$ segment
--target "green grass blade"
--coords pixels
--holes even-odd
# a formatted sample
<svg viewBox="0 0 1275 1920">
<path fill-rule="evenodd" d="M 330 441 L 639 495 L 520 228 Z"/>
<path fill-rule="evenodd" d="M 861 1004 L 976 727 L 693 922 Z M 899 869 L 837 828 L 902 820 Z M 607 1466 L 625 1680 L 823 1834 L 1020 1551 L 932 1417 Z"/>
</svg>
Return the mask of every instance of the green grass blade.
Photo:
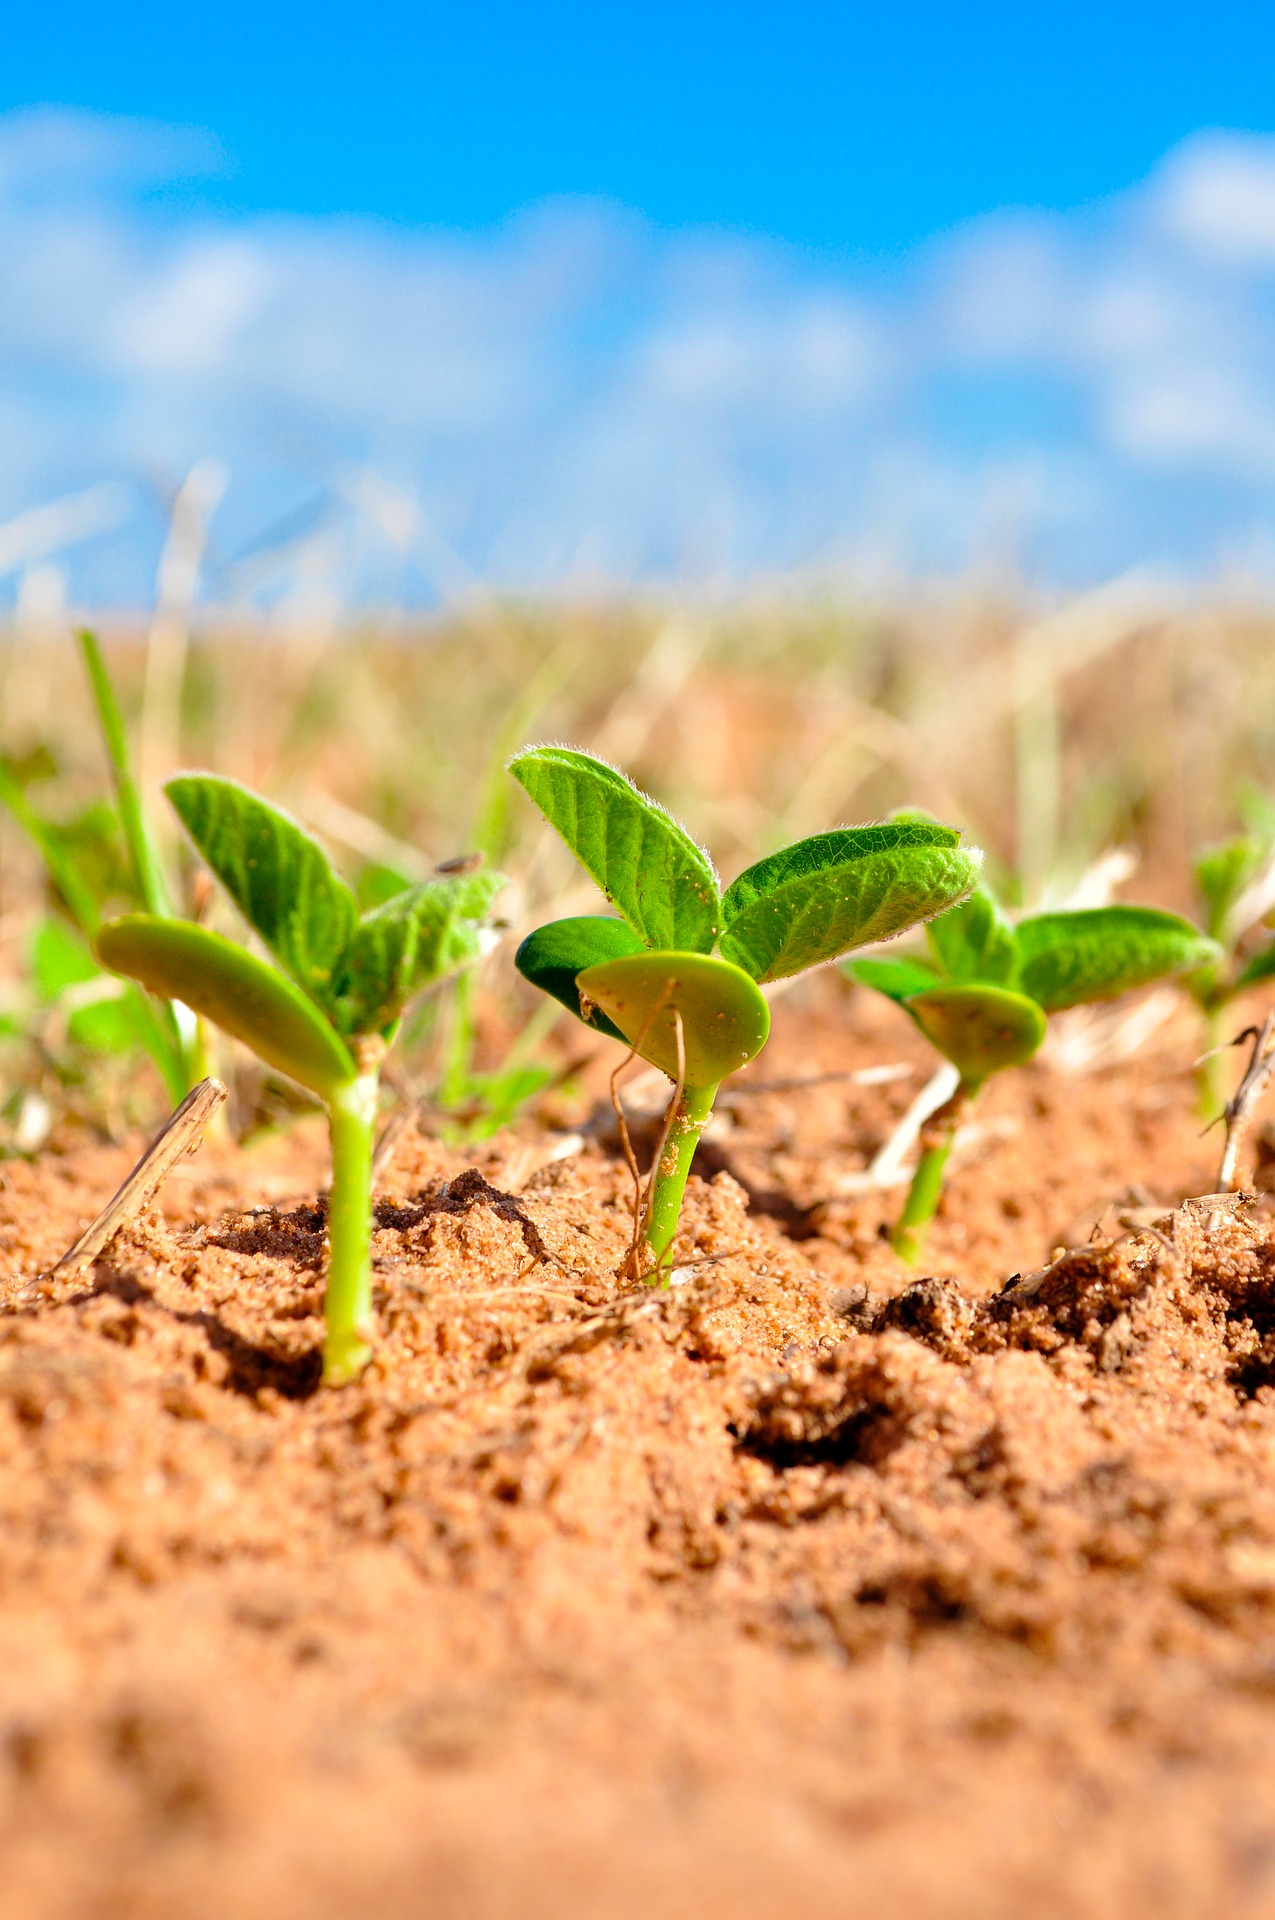
<svg viewBox="0 0 1275 1920">
<path fill-rule="evenodd" d="M 85 664 L 112 773 L 121 822 L 137 889 L 148 912 L 160 916 L 172 914 L 172 903 L 164 873 L 133 770 L 122 713 L 95 634 L 84 628 L 77 636 Z"/>
<path fill-rule="evenodd" d="M 884 940 L 962 900 L 977 882 L 982 854 L 961 849 L 955 829 L 904 820 L 876 826 L 832 831 L 794 844 L 745 870 L 724 895 L 721 953 L 760 982 L 781 978 L 836 959 L 853 948 Z"/>
<path fill-rule="evenodd" d="M 719 904 L 717 877 L 708 856 L 662 808 L 616 770 L 578 749 L 548 746 L 528 749 L 510 762 L 511 772 L 615 908 L 649 947 L 704 952 L 711 950 L 718 930 Z"/>
<path fill-rule="evenodd" d="M 45 821 L 30 804 L 22 787 L 5 765 L 0 761 L 0 800 L 37 849 L 53 882 L 81 931 L 92 940 L 100 917 L 98 902 L 68 854 L 55 824 Z"/>
<path fill-rule="evenodd" d="M 1034 915 L 1019 922 L 1015 930 L 1020 962 L 1019 985 L 1048 1012 L 1117 996 L 1150 983 L 1206 966 L 1220 957 L 1220 947 L 1189 922 L 1159 909 L 1122 905 Z"/>
<path fill-rule="evenodd" d="M 278 971 L 223 936 L 189 922 L 131 914 L 103 924 L 94 947 L 103 966 L 135 980 L 153 994 L 180 1001 L 250 1047 L 263 1061 L 281 1070 L 326 1100 L 356 1076 L 356 1066 L 347 1048 L 308 997 Z"/>
<path fill-rule="evenodd" d="M 358 922 L 357 902 L 351 889 L 337 876 L 321 847 L 289 816 L 234 781 L 211 775 L 189 774 L 171 779 L 164 789 L 196 847 L 285 971 L 329 1012 L 334 1008 L 334 983 Z"/>
</svg>

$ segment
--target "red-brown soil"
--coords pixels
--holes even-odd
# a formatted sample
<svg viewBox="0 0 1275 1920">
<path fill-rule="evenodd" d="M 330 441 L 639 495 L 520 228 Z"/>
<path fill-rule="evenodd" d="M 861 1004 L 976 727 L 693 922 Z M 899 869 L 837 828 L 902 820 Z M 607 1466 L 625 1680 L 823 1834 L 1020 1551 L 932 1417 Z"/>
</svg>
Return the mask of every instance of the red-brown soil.
<svg viewBox="0 0 1275 1920">
<path fill-rule="evenodd" d="M 867 1089 L 847 1080 L 734 1098 L 688 1199 L 681 1285 L 657 1295 L 616 1280 L 629 1232 L 629 1182 L 600 1129 L 574 1156 L 549 1161 L 554 1135 L 536 1122 L 467 1155 L 411 1134 L 378 1195 L 379 1359 L 356 1388 L 315 1390 L 322 1254 L 323 1138 L 313 1126 L 245 1151 L 207 1146 L 90 1273 L 39 1278 L 126 1172 L 137 1148 L 76 1146 L 6 1169 L 0 1209 L 0 1824 L 5 1915 L 17 1920 L 399 1920 L 627 1920 L 852 1920 L 852 1916 L 1249 1916 L 1275 1912 L 1275 1235 L 1265 1203 L 1181 1208 L 1210 1185 L 1217 1152 L 1193 1118 L 1187 1019 L 1127 1065 L 1072 1078 L 1042 1066 L 994 1086 L 916 1286 L 876 1232 L 899 1196 L 853 1199 L 834 1188 L 876 1148 L 920 1079 Z M 784 1079 L 921 1056 L 893 1011 L 828 989 L 790 1002 L 756 1078 Z"/>
</svg>

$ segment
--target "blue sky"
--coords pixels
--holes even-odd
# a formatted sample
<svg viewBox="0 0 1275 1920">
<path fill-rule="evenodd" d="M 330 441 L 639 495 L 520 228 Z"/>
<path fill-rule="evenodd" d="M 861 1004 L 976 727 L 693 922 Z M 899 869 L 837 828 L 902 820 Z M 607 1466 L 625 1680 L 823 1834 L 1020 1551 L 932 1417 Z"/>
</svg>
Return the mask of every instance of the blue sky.
<svg viewBox="0 0 1275 1920">
<path fill-rule="evenodd" d="M 46 1 L 7 22 L 0 105 L 50 103 L 205 127 L 223 144 L 229 170 L 203 197 L 236 211 L 372 215 L 414 224 L 474 227 L 558 194 L 610 198 L 662 225 L 715 224 L 822 248 L 888 253 L 998 205 L 1067 208 L 1132 184 L 1180 139 L 1204 126 L 1275 131 L 1275 10 L 1262 4 L 1070 0 L 1068 6 L 836 0 L 611 6 L 542 0 L 537 4 L 278 4 L 223 0 L 215 7 L 176 9 L 166 0 L 131 0 L 127 9 Z"/>
<path fill-rule="evenodd" d="M 466 574 L 517 587 L 726 582 L 789 569 L 879 580 L 1011 567 L 1033 584 L 1077 584 L 1137 565 L 1267 578 L 1275 565 L 1275 8 L 1231 5 L 597 7 L 243 6 L 179 11 L 147 1 L 123 11 L 49 4 L 9 23 L 0 95 L 0 522 L 72 494 L 73 546 L 53 556 L 39 520 L 0 540 L 0 593 L 19 591 L 23 569 L 55 562 L 79 598 L 135 603 L 149 594 L 167 494 L 196 461 L 218 497 L 205 590 L 210 596 L 425 602 Z"/>
</svg>

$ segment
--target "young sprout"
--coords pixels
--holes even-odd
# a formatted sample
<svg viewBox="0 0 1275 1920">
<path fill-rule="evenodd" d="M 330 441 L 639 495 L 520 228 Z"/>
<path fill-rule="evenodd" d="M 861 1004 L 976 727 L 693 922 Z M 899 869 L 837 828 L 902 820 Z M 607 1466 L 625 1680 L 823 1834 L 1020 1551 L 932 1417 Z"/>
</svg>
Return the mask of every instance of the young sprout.
<svg viewBox="0 0 1275 1920">
<path fill-rule="evenodd" d="M 370 1357 L 372 1336 L 370 1276 L 371 1166 L 380 1068 L 406 1003 L 424 987 L 470 963 L 479 953 L 480 925 L 504 877 L 486 871 L 414 885 L 365 914 L 316 842 L 282 812 L 231 780 L 191 773 L 171 780 L 165 789 L 189 837 L 279 965 L 273 967 L 224 936 L 192 923 L 135 913 L 104 923 L 95 942 L 101 964 L 195 1010 L 317 1095 L 328 1111 L 333 1173 L 328 1212 L 329 1259 L 325 1303 L 324 1381 L 335 1385 L 356 1377 Z"/>
<path fill-rule="evenodd" d="M 931 957 L 866 958 L 846 963 L 847 974 L 898 1003 L 960 1076 L 955 1095 L 927 1122 L 915 1176 L 892 1239 L 896 1251 L 910 1263 L 919 1259 L 928 1225 L 941 1198 L 945 1168 L 958 1126 L 985 1081 L 994 1073 L 1029 1062 L 1045 1037 L 1047 1016 L 1065 1008 L 1109 999 L 1158 980 L 1211 964 L 1219 949 L 1186 920 L 1155 909 L 1123 905 L 1030 915 L 1012 925 L 989 889 L 981 884 L 966 902 L 940 915 L 926 930 Z"/>
<path fill-rule="evenodd" d="M 665 811 L 612 767 L 576 749 L 543 745 L 516 755 L 509 768 L 621 917 L 583 916 L 552 922 L 529 935 L 515 955 L 521 973 L 596 1031 L 615 1037 L 668 1076 L 674 1086 L 663 1138 L 647 1187 L 642 1229 L 650 1279 L 667 1283 L 686 1180 L 721 1079 L 754 1059 L 768 1038 L 769 1010 L 761 986 L 834 960 L 857 946 L 887 939 L 968 895 L 977 879 L 981 854 L 959 848 L 959 832 L 936 823 L 907 821 L 835 830 L 797 842 L 748 868 L 722 894 L 710 858 Z"/>
<path fill-rule="evenodd" d="M 1217 1119 L 1226 1104 L 1223 1055 L 1225 1040 L 1223 1017 L 1234 997 L 1275 976 L 1275 939 L 1253 947 L 1253 938 L 1275 904 L 1275 820 L 1258 818 L 1249 832 L 1206 850 L 1195 862 L 1194 875 L 1203 928 L 1217 944 L 1216 957 L 1187 975 L 1184 983 L 1203 1015 L 1207 1048 L 1198 1066 L 1201 1116 L 1208 1121 Z"/>
</svg>

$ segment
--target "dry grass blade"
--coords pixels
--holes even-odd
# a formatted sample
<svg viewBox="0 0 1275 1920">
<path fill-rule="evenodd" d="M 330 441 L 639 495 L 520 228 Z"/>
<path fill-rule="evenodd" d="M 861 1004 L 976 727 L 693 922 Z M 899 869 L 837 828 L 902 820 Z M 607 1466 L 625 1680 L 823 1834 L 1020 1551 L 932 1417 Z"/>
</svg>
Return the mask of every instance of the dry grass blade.
<svg viewBox="0 0 1275 1920">
<path fill-rule="evenodd" d="M 64 1273 L 90 1261 L 102 1253 L 122 1227 L 128 1224 L 152 1198 L 179 1160 L 199 1147 L 209 1123 L 227 1099 L 227 1089 L 221 1081 L 211 1077 L 200 1082 L 177 1108 L 113 1198 L 56 1264 L 54 1271 Z"/>
</svg>

